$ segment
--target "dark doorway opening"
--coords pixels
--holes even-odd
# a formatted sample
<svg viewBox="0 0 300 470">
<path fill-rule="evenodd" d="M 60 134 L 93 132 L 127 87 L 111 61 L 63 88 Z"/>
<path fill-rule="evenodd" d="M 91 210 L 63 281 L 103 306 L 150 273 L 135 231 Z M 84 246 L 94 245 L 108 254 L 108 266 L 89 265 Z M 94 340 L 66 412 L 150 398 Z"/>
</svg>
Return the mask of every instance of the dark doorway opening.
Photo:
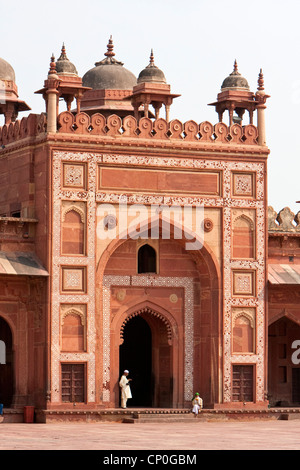
<svg viewBox="0 0 300 470">
<path fill-rule="evenodd" d="M 132 398 L 128 400 L 127 406 L 132 407 L 151 407 L 153 394 L 152 367 L 152 338 L 151 329 L 147 322 L 140 316 L 136 316 L 128 321 L 123 332 L 123 337 L 124 341 L 120 348 L 120 355 L 119 359 L 120 369 L 120 377 L 125 369 L 129 369 L 129 377 L 133 380 L 130 384 L 132 394 Z"/>
<path fill-rule="evenodd" d="M 300 401 L 300 369 L 298 368 L 292 368 L 292 401 L 293 403 L 298 405 L 299 407 Z"/>
<path fill-rule="evenodd" d="M 12 339 L 12 335 L 11 330 L 8 324 L 4 319 L 0 317 L 0 330 L 1 352 L 1 362 L 5 362 L 0 364 L 0 403 L 4 405 L 4 407 L 10 407 L 12 403 L 14 390 L 13 383 L 13 360 Z"/>
<path fill-rule="evenodd" d="M 269 326 L 268 347 L 268 381 L 269 401 L 271 406 L 281 406 L 288 407 L 300 405 L 300 365 L 298 362 L 298 346 L 295 350 L 293 346 L 294 341 L 298 341 L 300 337 L 300 326 L 293 321 L 286 317 L 282 317 Z M 294 353 L 296 356 L 294 359 Z"/>
</svg>

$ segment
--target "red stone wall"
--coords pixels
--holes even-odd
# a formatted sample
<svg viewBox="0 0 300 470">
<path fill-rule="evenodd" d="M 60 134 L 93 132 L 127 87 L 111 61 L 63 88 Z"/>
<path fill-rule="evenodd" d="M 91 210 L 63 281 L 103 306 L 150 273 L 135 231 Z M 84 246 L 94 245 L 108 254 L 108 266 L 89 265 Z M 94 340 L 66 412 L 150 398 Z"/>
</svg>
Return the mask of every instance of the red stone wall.
<svg viewBox="0 0 300 470">
<path fill-rule="evenodd" d="M 194 364 L 193 379 L 194 389 L 199 391 L 207 407 L 217 399 L 218 367 L 219 321 L 218 314 L 219 308 L 218 304 L 219 293 L 216 287 L 217 283 L 216 277 L 209 269 L 205 259 L 205 249 L 201 254 L 199 260 L 195 259 L 177 242 L 173 240 L 159 240 L 158 246 L 159 262 L 159 275 L 163 277 L 189 277 L 193 279 L 194 289 Z M 170 314 L 178 328 L 177 333 L 179 338 L 183 338 L 183 343 L 178 345 L 178 349 L 174 352 L 174 356 L 179 364 L 177 371 L 178 376 L 172 377 L 179 388 L 173 392 L 183 406 L 183 386 L 182 379 L 184 375 L 183 352 L 184 341 L 191 341 L 184 333 L 184 289 L 164 287 L 114 287 L 111 292 L 111 313 L 113 318 L 126 318 L 126 311 L 134 311 L 134 305 L 147 304 L 155 305 Z M 136 240 L 128 240 L 118 247 L 109 259 L 105 271 L 105 275 L 132 276 L 137 276 L 137 252 L 138 246 Z M 112 335 L 118 335 L 121 322 L 115 322 L 117 328 L 112 331 Z M 116 347 L 113 362 L 118 369 L 118 351 Z M 124 301 L 118 300 L 118 292 L 122 288 Z M 174 304 L 170 299 L 175 294 L 179 300 Z"/>
<path fill-rule="evenodd" d="M 0 160 L 0 184 L 1 188 L 0 197 L 0 216 L 11 216 L 12 213 L 20 211 L 23 217 L 29 217 L 28 210 L 32 203 L 32 197 L 31 184 L 33 181 L 33 176 L 32 172 L 33 168 L 32 164 L 33 154 L 31 150 L 25 150 L 8 154 L 4 154 Z"/>
<path fill-rule="evenodd" d="M 268 282 L 268 391 L 271 404 L 276 405 L 299 406 L 300 402 L 300 396 L 298 402 L 293 402 L 295 396 L 292 389 L 298 387 L 293 376 L 300 367 L 298 363 L 292 361 L 293 353 L 297 350 L 292 347 L 294 341 L 300 341 L 300 285 L 289 275 L 287 270 L 287 276 L 276 284 L 272 278 L 272 283 Z M 268 262 L 270 267 L 283 265 L 288 269 L 292 269 L 299 266 L 300 262 L 300 239 L 298 234 L 286 232 L 287 233 L 277 233 L 269 235 L 269 242 L 268 246 L 269 252 Z M 283 268 L 279 270 L 283 273 Z"/>
<path fill-rule="evenodd" d="M 50 243 L 52 226 L 51 223 L 52 200 L 50 188 L 52 183 L 49 170 L 51 163 L 51 153 L 49 147 L 46 145 L 42 145 L 35 150 L 34 159 L 34 192 L 35 196 L 34 205 L 34 217 L 40 222 L 36 225 L 35 232 L 35 250 L 37 255 L 46 269 L 50 269 L 49 255 L 50 257 Z"/>
<path fill-rule="evenodd" d="M 47 288 L 48 279 L 28 276 L 18 276 L 13 274 L 8 276 L 2 275 L 0 279 L 0 316 L 9 326 L 13 339 L 13 361 L 14 385 L 11 406 L 32 405 L 44 408 L 46 401 L 47 375 L 47 303 L 48 299 Z M 49 223 L 48 225 L 50 203 L 46 193 L 49 187 L 47 164 L 47 157 L 48 153 L 43 146 L 33 150 L 28 147 L 2 154 L 0 161 L 0 215 L 9 217 L 19 210 L 21 221 L 1 222 L 0 245 L 0 251 L 9 252 L 22 252 L 26 251 L 36 253 L 45 267 L 49 268 L 48 255 Z M 35 219 L 39 222 L 23 222 L 27 219 Z"/>
</svg>

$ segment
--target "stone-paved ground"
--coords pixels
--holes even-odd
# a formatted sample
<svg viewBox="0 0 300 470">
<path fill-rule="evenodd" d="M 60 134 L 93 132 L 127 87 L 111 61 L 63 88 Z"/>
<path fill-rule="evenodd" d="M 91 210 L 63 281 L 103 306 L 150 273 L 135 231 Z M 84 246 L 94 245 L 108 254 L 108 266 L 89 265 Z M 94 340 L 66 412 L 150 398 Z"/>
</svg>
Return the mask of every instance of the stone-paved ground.
<svg viewBox="0 0 300 470">
<path fill-rule="evenodd" d="M 274 420 L 242 422 L 204 422 L 196 421 L 192 423 L 147 423 L 143 424 L 99 423 L 91 424 L 73 423 L 55 424 L 28 424 L 0 423 L 0 450 L 128 450 L 132 451 L 137 450 L 233 450 L 300 450 L 300 420 Z"/>
</svg>

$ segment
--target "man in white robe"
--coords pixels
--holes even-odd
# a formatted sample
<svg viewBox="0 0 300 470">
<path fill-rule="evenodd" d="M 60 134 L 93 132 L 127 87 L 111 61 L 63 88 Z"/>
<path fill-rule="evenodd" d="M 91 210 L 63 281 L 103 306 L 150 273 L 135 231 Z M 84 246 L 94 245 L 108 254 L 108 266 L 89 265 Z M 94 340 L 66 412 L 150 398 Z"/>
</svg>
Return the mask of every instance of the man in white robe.
<svg viewBox="0 0 300 470">
<path fill-rule="evenodd" d="M 132 397 L 131 391 L 129 383 L 132 380 L 127 378 L 129 372 L 128 370 L 124 370 L 123 374 L 119 382 L 119 385 L 121 389 L 121 406 L 122 408 L 126 408 L 127 406 L 127 399 L 133 398 Z"/>
</svg>

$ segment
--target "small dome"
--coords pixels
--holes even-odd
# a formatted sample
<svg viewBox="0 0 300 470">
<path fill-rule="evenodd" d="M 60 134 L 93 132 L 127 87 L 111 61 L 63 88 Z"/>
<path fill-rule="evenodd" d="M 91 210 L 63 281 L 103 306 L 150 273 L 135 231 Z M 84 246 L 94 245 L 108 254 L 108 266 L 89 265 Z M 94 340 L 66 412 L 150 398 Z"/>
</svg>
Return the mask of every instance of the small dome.
<svg viewBox="0 0 300 470">
<path fill-rule="evenodd" d="M 137 81 L 135 75 L 124 67 L 122 62 L 117 61 L 114 57 L 112 37 L 110 38 L 107 51 L 105 54 L 106 58 L 99 62 L 95 62 L 95 67 L 88 71 L 82 78 L 83 86 L 91 88 L 95 90 L 103 89 L 107 89 L 130 90 L 136 85 Z"/>
<path fill-rule="evenodd" d="M 235 60 L 234 65 L 234 69 L 232 73 L 223 81 L 221 88 L 222 90 L 227 89 L 240 89 L 249 90 L 249 86 L 247 81 L 238 71 L 237 63 Z"/>
<path fill-rule="evenodd" d="M 58 75 L 70 74 L 74 75 L 78 75 L 78 73 L 74 64 L 70 62 L 66 54 L 66 50 L 64 44 L 63 44 L 60 56 L 56 62 L 56 70 Z"/>
<path fill-rule="evenodd" d="M 15 82 L 15 74 L 14 70 L 10 64 L 4 60 L 5 59 L 0 58 L 0 80 L 9 80 Z"/>
<path fill-rule="evenodd" d="M 151 50 L 150 61 L 149 65 L 144 68 L 140 73 L 138 77 L 137 83 L 151 82 L 158 83 L 166 83 L 166 79 L 164 74 L 154 63 L 154 59 L 153 50 Z"/>
</svg>

